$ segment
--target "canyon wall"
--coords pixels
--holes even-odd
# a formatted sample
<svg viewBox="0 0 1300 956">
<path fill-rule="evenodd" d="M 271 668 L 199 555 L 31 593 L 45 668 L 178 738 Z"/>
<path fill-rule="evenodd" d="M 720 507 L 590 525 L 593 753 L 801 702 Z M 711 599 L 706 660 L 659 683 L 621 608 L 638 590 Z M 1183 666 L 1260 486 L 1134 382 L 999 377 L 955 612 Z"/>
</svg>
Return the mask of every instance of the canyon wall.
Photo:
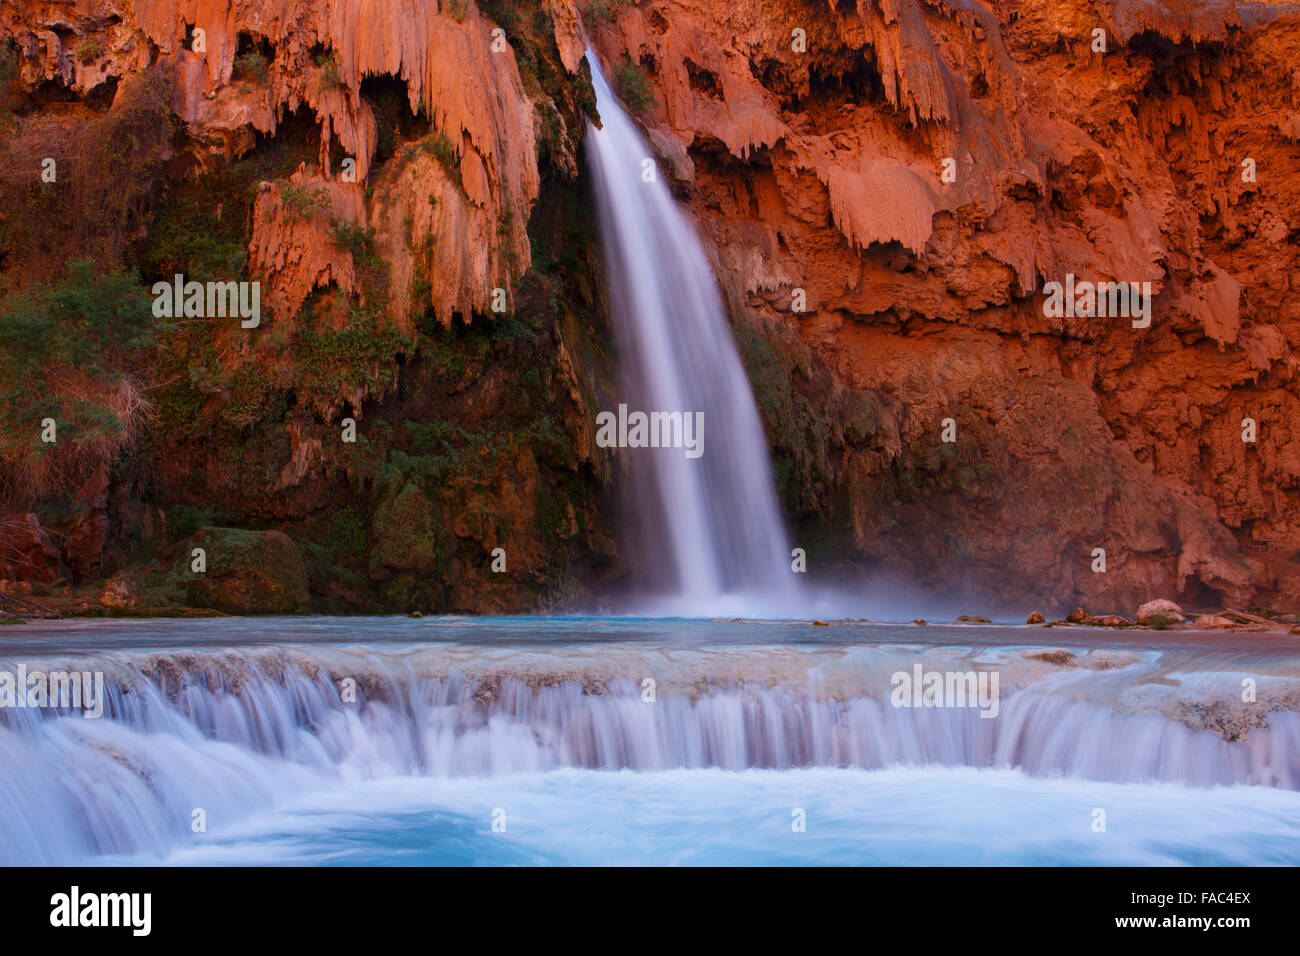
<svg viewBox="0 0 1300 956">
<path fill-rule="evenodd" d="M 644 120 L 707 236 L 749 354 L 788 505 L 803 540 L 834 558 L 895 572 L 939 590 L 963 586 L 1013 602 L 1033 594 L 1053 603 L 1128 606 L 1144 594 L 1170 594 L 1198 604 L 1295 603 L 1300 596 L 1300 395 L 1296 383 L 1300 309 L 1294 298 L 1300 206 L 1300 70 L 1300 8 L 1293 4 L 898 0 L 839 2 L 676 0 L 625 7 L 598 35 L 602 52 L 640 65 L 658 94 Z M 1154 298 L 1149 328 L 1117 316 L 1048 316 L 1043 288 L 1072 274 L 1081 281 L 1150 282 Z"/>
<path fill-rule="evenodd" d="M 1300 587 L 1300 403 L 1296 382 L 1300 311 L 1291 299 L 1300 203 L 1300 13 L 1294 4 L 929 0 L 692 0 L 394 3 L 377 0 L 0 0 L 0 188 L 0 285 L 6 318 L 36 312 L 70 335 L 64 302 L 90 280 L 67 264 L 75 258 L 147 289 L 156 280 L 261 281 L 262 322 L 177 321 L 149 330 L 148 342 L 112 339 L 88 362 L 54 351 L 13 367 L 0 459 L 5 501 L 0 576 L 31 579 L 37 592 L 115 577 L 103 600 L 120 611 L 176 601 L 174 581 L 196 540 L 235 540 L 228 527 L 286 534 L 302 553 L 311 606 L 324 610 L 512 610 L 602 599 L 622 587 L 614 494 L 620 459 L 594 446 L 593 418 L 616 393 L 580 137 L 594 107 L 583 59 L 583 25 L 706 240 L 763 415 L 787 516 L 817 575 L 851 581 L 889 577 L 1007 607 L 1130 609 L 1146 597 L 1295 610 Z M 1151 284 L 1150 326 L 1122 317 L 1051 314 L 1044 290 L 1076 279 Z M 204 600 L 225 610 L 276 609 L 266 569 L 251 558 L 222 569 L 228 592 Z M 47 414 L 65 430 L 55 452 L 34 442 Z M 112 170 L 132 172 L 88 192 L 87 182 Z M 64 172 L 52 183 L 39 176 L 50 155 Z"/>
</svg>

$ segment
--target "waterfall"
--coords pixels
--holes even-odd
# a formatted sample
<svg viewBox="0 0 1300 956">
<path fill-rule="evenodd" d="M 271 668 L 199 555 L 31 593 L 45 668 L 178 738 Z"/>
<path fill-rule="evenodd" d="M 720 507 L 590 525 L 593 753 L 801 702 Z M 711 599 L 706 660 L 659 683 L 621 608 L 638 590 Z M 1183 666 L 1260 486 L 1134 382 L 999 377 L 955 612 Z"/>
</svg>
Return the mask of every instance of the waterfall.
<svg viewBox="0 0 1300 956">
<path fill-rule="evenodd" d="M 99 719 L 48 709 L 0 709 L 0 864 L 77 862 L 107 854 L 160 856 L 189 839 L 195 809 L 216 829 L 302 796 L 359 781 L 479 778 L 487 780 L 556 769 L 620 770 L 946 767 L 1005 768 L 1029 774 L 1125 783 L 1159 781 L 1202 787 L 1231 783 L 1300 790 L 1300 715 L 1263 706 L 1242 740 L 1167 715 L 1194 717 L 1240 684 L 1240 673 L 1183 674 L 1183 701 L 1162 699 L 1175 672 L 1146 662 L 1097 672 L 1079 668 L 1005 694 L 996 720 L 969 709 L 913 709 L 890 706 L 887 674 L 919 658 L 914 648 L 857 649 L 832 663 L 820 652 L 778 651 L 750 680 L 726 676 L 730 651 L 708 652 L 668 673 L 654 648 L 621 658 L 617 646 L 601 645 L 607 669 L 578 671 L 590 653 L 506 649 L 485 661 L 480 647 L 428 645 L 380 650 L 370 647 L 254 648 L 213 651 L 105 652 L 77 659 L 76 666 L 105 674 L 106 703 Z M 1260 677 L 1261 695 L 1295 694 L 1290 678 Z M 641 673 L 659 673 L 659 699 L 647 703 L 640 678 Z M 1015 684 L 1022 663 L 1002 662 L 1006 681 Z M 347 677 L 355 681 L 355 700 L 341 693 Z M 67 661 L 28 665 L 57 670 Z"/>
<path fill-rule="evenodd" d="M 629 448 L 627 452 L 630 549 L 637 576 L 658 591 L 657 613 L 676 607 L 685 615 L 751 612 L 758 607 L 792 610 L 797 606 L 788 543 L 775 496 L 767 446 L 751 389 L 731 336 L 723 304 L 702 245 L 661 179 L 648 144 L 615 98 L 590 47 L 587 52 L 602 128 L 589 125 L 587 141 L 623 379 L 621 401 L 633 412 L 698 414 L 703 424 L 702 455 L 691 459 L 679 448 Z"/>
</svg>

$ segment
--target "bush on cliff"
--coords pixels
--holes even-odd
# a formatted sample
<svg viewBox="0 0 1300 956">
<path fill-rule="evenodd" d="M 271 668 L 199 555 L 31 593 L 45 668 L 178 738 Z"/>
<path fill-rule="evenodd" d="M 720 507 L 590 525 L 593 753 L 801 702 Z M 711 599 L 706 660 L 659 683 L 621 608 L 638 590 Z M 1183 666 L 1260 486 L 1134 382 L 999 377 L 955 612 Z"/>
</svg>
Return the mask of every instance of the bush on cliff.
<svg viewBox="0 0 1300 956">
<path fill-rule="evenodd" d="M 125 80 L 112 108 L 103 114 L 39 115 L 20 119 L 12 134 L 0 140 L 0 188 L 6 199 L 0 210 L 0 258 L 9 277 L 25 281 L 56 276 L 69 259 L 89 258 L 105 271 L 123 267 L 129 239 L 138 234 L 160 192 L 156 187 L 172 154 L 172 136 L 176 127 L 170 104 L 175 85 L 174 68 L 160 66 Z"/>
<path fill-rule="evenodd" d="M 209 527 L 201 529 L 178 546 L 174 565 L 162 578 L 151 583 L 151 603 L 175 603 L 198 608 L 209 608 L 233 614 L 301 614 L 310 611 L 306 572 L 301 554 L 291 539 L 281 532 Z M 206 567 L 201 573 L 193 570 L 194 548 L 203 548 Z"/>
<path fill-rule="evenodd" d="M 7 425 L 0 433 L 0 501 L 26 506 L 55 492 L 75 490 L 102 461 L 114 458 L 132 439 L 153 410 L 136 373 L 144 352 L 152 347 L 161 326 L 151 314 L 149 299 L 135 277 L 124 273 L 100 273 L 89 260 L 70 264 L 62 278 L 53 283 L 36 285 L 0 298 L 0 411 Z M 55 441 L 42 441 L 45 420 L 53 419 Z"/>
</svg>

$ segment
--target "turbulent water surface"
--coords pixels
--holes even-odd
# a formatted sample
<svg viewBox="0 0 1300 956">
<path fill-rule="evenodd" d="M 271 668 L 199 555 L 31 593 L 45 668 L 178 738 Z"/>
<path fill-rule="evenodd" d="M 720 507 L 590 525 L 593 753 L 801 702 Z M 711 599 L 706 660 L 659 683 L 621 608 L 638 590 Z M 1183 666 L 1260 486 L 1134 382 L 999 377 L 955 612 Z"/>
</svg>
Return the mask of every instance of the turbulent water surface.
<svg viewBox="0 0 1300 956">
<path fill-rule="evenodd" d="M 67 622 L 6 628 L 0 670 L 102 672 L 107 699 L 101 718 L 37 708 L 0 708 L 0 862 L 351 863 L 1280 863 L 1300 861 L 1300 646 L 1294 637 L 1144 634 L 1014 628 L 593 619 L 282 619 L 274 620 Z M 997 699 L 946 707 L 896 706 L 895 676 L 920 672 L 997 676 Z"/>
</svg>

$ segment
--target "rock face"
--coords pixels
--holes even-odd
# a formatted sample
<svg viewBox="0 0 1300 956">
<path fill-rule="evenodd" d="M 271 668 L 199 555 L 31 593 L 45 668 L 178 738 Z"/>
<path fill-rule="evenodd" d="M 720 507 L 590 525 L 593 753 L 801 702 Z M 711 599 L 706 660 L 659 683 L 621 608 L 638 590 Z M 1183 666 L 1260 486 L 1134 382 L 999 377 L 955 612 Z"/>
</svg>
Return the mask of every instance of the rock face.
<svg viewBox="0 0 1300 956">
<path fill-rule="evenodd" d="M 233 614 L 305 614 L 310 608 L 306 574 L 302 556 L 290 538 L 278 531 L 255 531 L 225 528 L 204 528 L 179 548 L 175 564 L 159 587 L 159 592 L 174 601 L 194 608 L 209 608 Z M 207 570 L 196 573 L 193 569 L 192 548 L 203 548 Z M 127 597 L 115 588 L 111 599 Z"/>
<path fill-rule="evenodd" d="M 286 527 L 303 549 L 315 597 L 335 609 L 365 609 L 377 590 L 396 608 L 521 609 L 619 573 L 606 499 L 617 464 L 593 448 L 590 415 L 613 388 L 579 140 L 592 104 L 582 57 L 586 35 L 620 85 L 646 85 L 639 113 L 662 167 L 699 226 L 729 306 L 773 452 L 783 503 L 796 533 L 848 580 L 872 571 L 1003 605 L 1130 607 L 1161 593 L 1187 606 L 1293 606 L 1300 591 L 1300 310 L 1290 292 L 1297 269 L 1300 11 L 1286 3 L 1027 0 L 975 5 L 959 0 L 661 0 L 581 6 L 571 0 L 413 3 L 367 0 L 104 0 L 88 5 L 9 0 L 0 19 L 0 51 L 30 114 L 102 108 L 122 81 L 164 63 L 175 72 L 176 151 L 158 219 L 122 224 L 141 243 L 145 281 L 235 260 L 235 277 L 261 281 L 267 314 L 260 329 L 181 327 L 162 343 L 148 457 L 87 498 L 66 559 L 81 576 L 104 574 L 105 548 L 135 532 L 123 518 L 157 502 L 171 509 L 215 508 L 229 522 Z M 236 572 L 221 594 L 195 596 L 230 607 L 298 607 L 296 586 L 272 593 Z M 1147 299 L 1056 298 L 1049 291 L 1104 282 L 1133 284 Z M 236 168 L 253 177 L 251 198 L 216 188 Z M 49 556 L 28 527 L 25 549 L 50 576 Z M 211 231 L 235 234 L 223 257 L 207 255 Z M 358 445 L 339 441 L 344 416 L 359 427 Z M 509 574 L 489 570 L 494 548 L 506 550 Z"/>
<path fill-rule="evenodd" d="M 1032 0 L 992 5 L 889 0 L 812 4 L 767 0 L 737 6 L 709 0 L 654 0 L 625 9 L 594 37 L 606 59 L 639 62 L 659 97 L 645 121 L 707 236 L 734 314 L 769 343 L 772 394 L 760 396 L 774 450 L 794 475 L 782 491 L 806 534 L 837 514 L 850 530 L 840 552 L 847 558 L 997 595 L 1034 594 L 1059 604 L 1139 602 L 1155 590 L 1198 604 L 1260 596 L 1292 604 L 1297 593 L 1300 498 L 1299 310 L 1288 290 L 1297 265 L 1300 187 L 1295 167 L 1300 108 L 1291 54 L 1300 41 L 1300 12 L 1287 4 L 1165 4 Z M 1047 284 L 1081 281 L 1151 283 L 1151 325 L 1137 329 L 1129 317 L 1060 315 L 1045 308 Z M 941 441 L 944 419 L 954 420 L 956 442 Z M 1106 550 L 1105 574 L 1092 569 L 1097 547 Z"/>
<path fill-rule="evenodd" d="M 107 464 L 101 464 L 77 493 L 76 503 L 79 511 L 63 550 L 64 561 L 80 579 L 91 577 L 102 571 L 103 551 L 107 540 L 108 528 L 107 507 L 108 503 L 109 471 Z"/>
<path fill-rule="evenodd" d="M 0 518 L 0 580 L 47 584 L 59 579 L 61 568 L 59 549 L 52 542 L 34 513 L 8 515 Z"/>
</svg>

